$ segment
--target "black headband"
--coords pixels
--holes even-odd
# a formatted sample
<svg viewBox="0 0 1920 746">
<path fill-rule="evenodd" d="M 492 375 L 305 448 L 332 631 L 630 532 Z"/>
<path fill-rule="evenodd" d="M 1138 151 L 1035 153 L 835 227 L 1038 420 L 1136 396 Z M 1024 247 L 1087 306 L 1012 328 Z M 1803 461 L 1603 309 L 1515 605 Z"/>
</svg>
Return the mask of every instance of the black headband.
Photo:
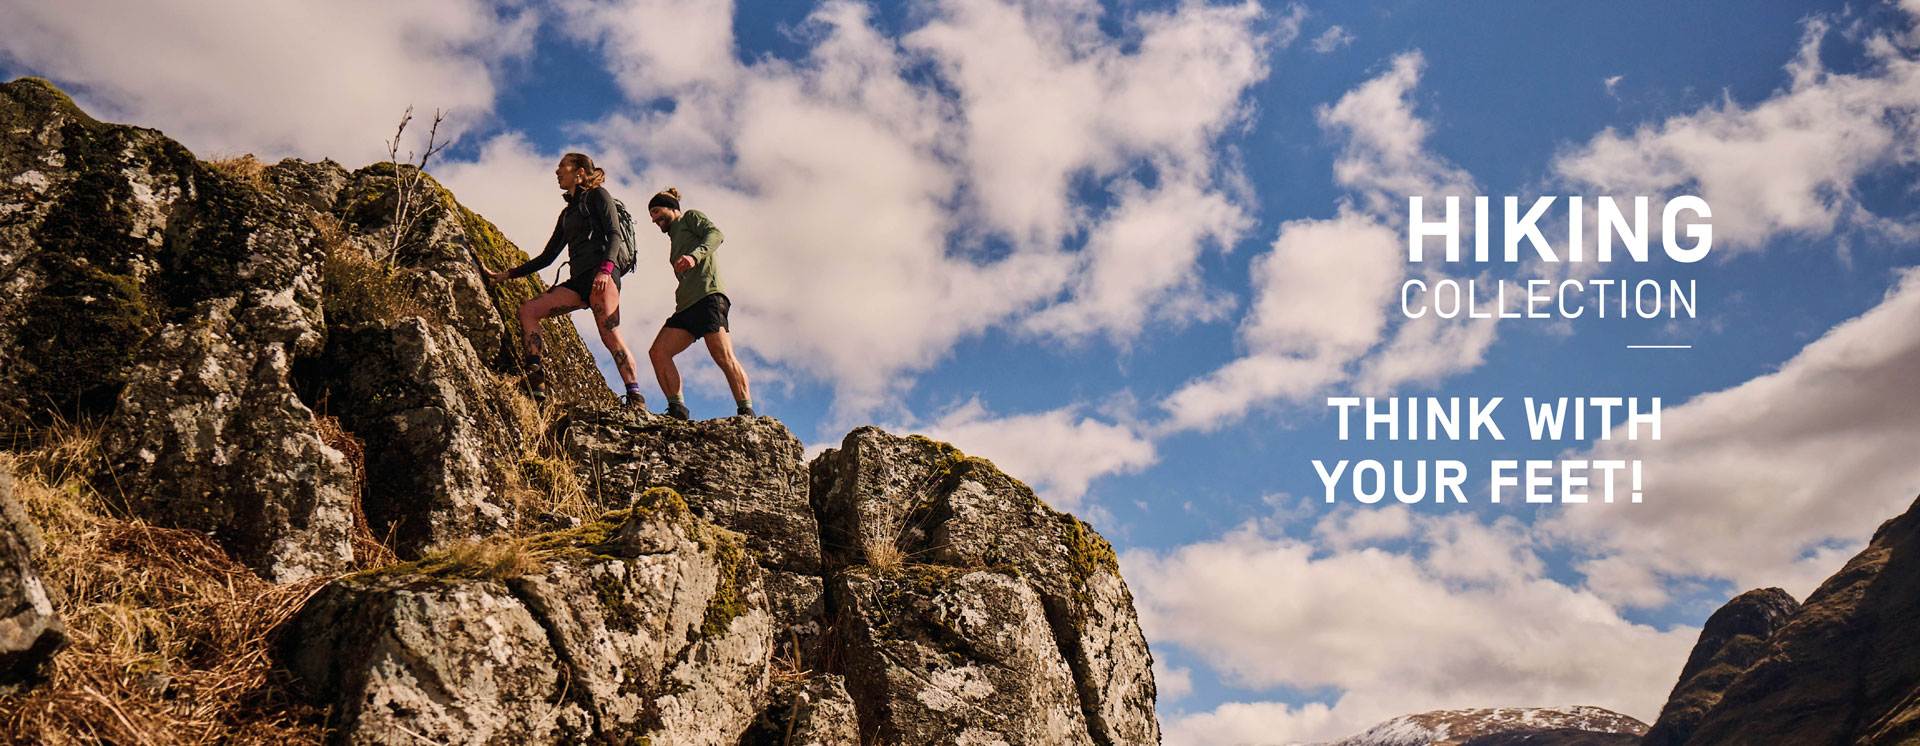
<svg viewBox="0 0 1920 746">
<path fill-rule="evenodd" d="M 648 209 L 660 207 L 676 210 L 680 209 L 679 201 L 675 198 L 669 195 L 662 193 L 653 196 L 648 205 Z"/>
</svg>

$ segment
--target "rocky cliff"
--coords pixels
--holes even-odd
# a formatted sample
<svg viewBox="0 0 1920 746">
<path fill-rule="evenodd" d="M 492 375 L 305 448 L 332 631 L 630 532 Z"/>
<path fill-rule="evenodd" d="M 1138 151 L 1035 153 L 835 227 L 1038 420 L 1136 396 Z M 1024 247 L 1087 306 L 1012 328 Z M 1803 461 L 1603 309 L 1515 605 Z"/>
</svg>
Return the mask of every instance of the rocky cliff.
<svg viewBox="0 0 1920 746">
<path fill-rule="evenodd" d="M 1716 698 L 1692 694 L 1689 681 L 1710 675 L 1712 666 L 1689 678 L 1695 661 L 1691 660 L 1661 718 L 1664 725 L 1670 713 L 1687 713 L 1692 733 L 1675 727 L 1660 743 L 1694 746 L 1733 746 L 1737 744 L 1805 744 L 1809 746 L 1887 746 L 1920 742 L 1920 612 L 1920 505 L 1919 501 L 1904 514 L 1881 525 L 1869 545 L 1795 609 L 1768 591 L 1750 592 L 1733 601 L 1713 618 L 1736 622 L 1720 629 L 1710 622 L 1694 655 L 1696 661 L 1710 644 L 1709 634 L 1734 633 L 1712 664 L 1725 669 L 1711 676 L 1725 682 Z"/>
<path fill-rule="evenodd" d="M 229 743 L 1156 744 L 1151 658 L 1110 546 L 1082 521 L 1049 508 L 1019 481 L 942 443 L 862 428 L 810 462 L 782 423 L 766 417 L 684 423 L 617 407 L 570 324 L 549 319 L 558 395 L 538 406 L 521 391 L 513 308 L 543 289 L 536 278 L 489 287 L 476 266 L 509 267 L 526 256 L 432 180 L 415 220 L 396 221 L 396 179 L 412 173 L 383 163 L 351 172 L 331 162 L 202 161 L 156 131 L 95 121 L 47 83 L 27 78 L 0 86 L 0 413 L 8 434 L 0 472 L 18 476 L 18 499 L 0 498 L 0 742 Z"/>
<path fill-rule="evenodd" d="M 1648 731 L 1643 743 L 1649 746 L 1682 746 L 1692 736 L 1702 717 L 1718 703 L 1733 680 L 1764 656 L 1769 638 L 1799 609 L 1799 604 L 1786 592 L 1776 587 L 1746 592 L 1731 600 L 1708 619 L 1695 646 L 1681 671 L 1679 679 L 1657 721 Z"/>
</svg>

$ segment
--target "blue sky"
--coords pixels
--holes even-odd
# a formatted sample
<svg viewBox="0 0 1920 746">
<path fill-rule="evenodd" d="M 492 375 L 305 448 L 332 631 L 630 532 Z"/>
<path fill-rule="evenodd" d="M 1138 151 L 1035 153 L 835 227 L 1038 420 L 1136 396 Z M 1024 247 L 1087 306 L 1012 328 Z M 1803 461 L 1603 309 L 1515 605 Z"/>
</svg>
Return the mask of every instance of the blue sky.
<svg viewBox="0 0 1920 746">
<path fill-rule="evenodd" d="M 1280 743 L 1336 738 L 1393 715 L 1444 707 L 1595 704 L 1651 720 L 1707 613 L 1745 588 L 1779 584 L 1802 598 L 1920 490 L 1914 363 L 1920 356 L 1920 213 L 1920 40 L 1918 3 L 1438 3 L 1247 5 L 960 0 L 891 4 L 568 2 L 538 6 L 439 0 L 392 8 L 371 2 L 263 8 L 241 3 L 0 8 L 0 75 L 50 77 L 98 116 L 162 128 L 202 155 L 245 152 L 369 163 L 402 107 L 449 108 L 455 141 L 434 172 L 523 246 L 539 245 L 559 205 L 549 170 L 568 149 L 595 154 L 629 204 L 673 184 L 728 233 L 721 255 L 759 411 L 779 417 L 815 451 L 867 422 L 946 438 L 1033 483 L 1052 503 L 1090 518 L 1118 547 L 1157 659 L 1168 744 Z M 1714 208 L 1715 247 L 1704 262 L 1623 263 L 1407 264 L 1404 222 L 1407 195 L 1650 196 L 1702 195 Z M 1409 322 L 1397 304 L 1404 278 L 1574 278 L 1695 280 L 1699 318 Z M 1338 442 L 1327 396 L 1504 397 L 1505 442 Z M 1647 502 L 1615 506 L 1487 504 L 1482 465 L 1493 458 L 1589 457 L 1643 460 Z M 1467 506 L 1323 504 L 1311 459 L 1460 459 L 1475 469 Z M 1519 407 L 1524 396 L 1661 397 L 1665 435 L 1659 442 L 1526 442 Z M 715 368 L 697 348 L 679 358 L 696 416 L 732 411 Z M 644 259 L 623 300 L 643 320 L 665 316 L 671 284 Z M 643 349 L 658 322 L 642 321 L 626 332 Z M 1566 212 L 1541 224 L 1558 247 Z"/>
</svg>

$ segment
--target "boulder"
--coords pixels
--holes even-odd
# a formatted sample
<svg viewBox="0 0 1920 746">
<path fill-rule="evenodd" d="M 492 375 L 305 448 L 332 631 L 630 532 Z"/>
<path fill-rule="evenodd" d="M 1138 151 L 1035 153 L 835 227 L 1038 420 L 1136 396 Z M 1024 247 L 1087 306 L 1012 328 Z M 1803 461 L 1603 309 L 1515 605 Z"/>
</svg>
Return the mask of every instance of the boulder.
<svg viewBox="0 0 1920 746">
<path fill-rule="evenodd" d="M 850 432 L 840 447 L 823 453 L 812 463 L 813 501 L 820 517 L 823 551 L 830 564 L 916 562 L 958 567 L 1011 567 L 1032 586 L 1071 669 L 1095 744 L 1157 743 L 1159 739 L 1151 656 L 1111 546 L 1083 521 L 1048 507 L 1025 485 L 999 471 L 990 462 L 965 456 L 948 445 L 915 436 L 901 438 L 870 427 Z"/>
</svg>

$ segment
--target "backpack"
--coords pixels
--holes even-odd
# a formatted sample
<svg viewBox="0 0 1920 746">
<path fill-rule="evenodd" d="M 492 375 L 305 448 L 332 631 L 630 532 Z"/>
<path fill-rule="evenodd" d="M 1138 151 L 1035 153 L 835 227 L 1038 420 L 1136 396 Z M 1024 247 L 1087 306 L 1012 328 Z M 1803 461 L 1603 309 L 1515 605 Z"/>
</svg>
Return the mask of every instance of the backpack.
<svg viewBox="0 0 1920 746">
<path fill-rule="evenodd" d="M 614 202 L 617 214 L 617 223 L 621 239 L 618 247 L 611 247 L 608 258 L 614 262 L 616 270 L 623 276 L 634 269 L 636 261 L 636 250 L 632 217 L 622 201 L 615 197 Z"/>
</svg>

